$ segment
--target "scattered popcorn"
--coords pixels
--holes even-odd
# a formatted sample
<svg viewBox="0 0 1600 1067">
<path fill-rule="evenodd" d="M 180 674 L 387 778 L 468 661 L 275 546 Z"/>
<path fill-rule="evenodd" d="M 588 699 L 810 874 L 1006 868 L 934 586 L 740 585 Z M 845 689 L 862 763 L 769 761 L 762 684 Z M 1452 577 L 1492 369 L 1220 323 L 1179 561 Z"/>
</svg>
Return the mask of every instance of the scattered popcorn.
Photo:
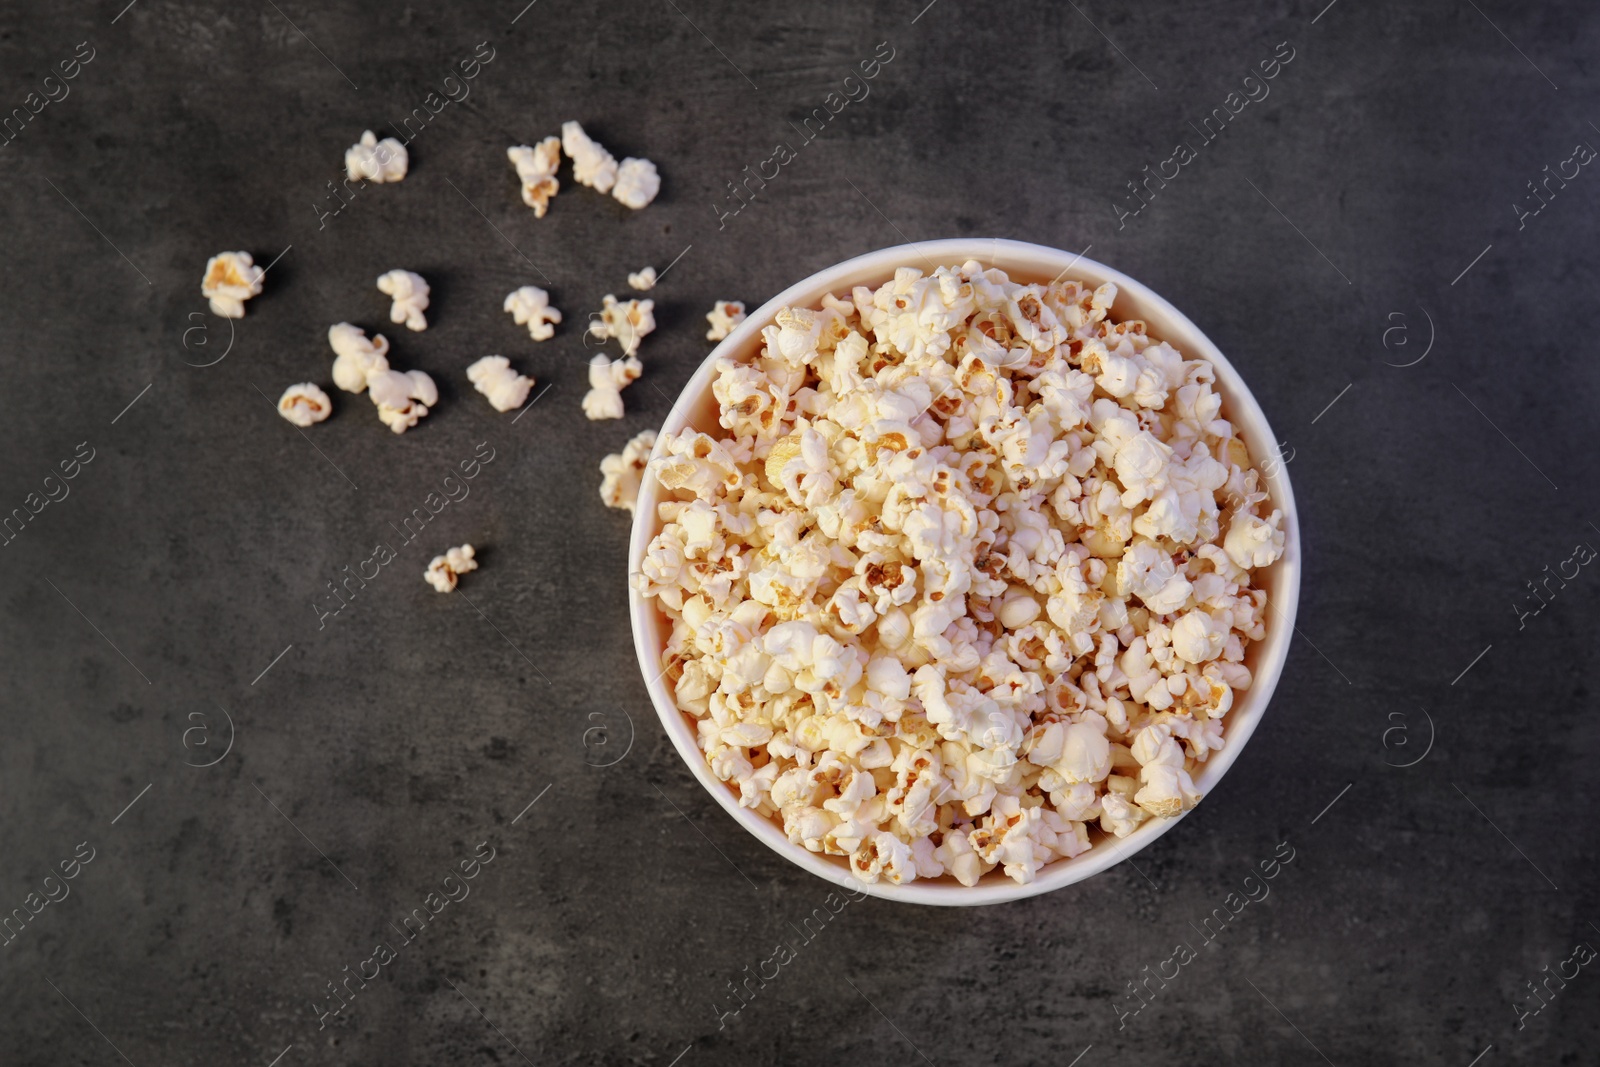
<svg viewBox="0 0 1600 1067">
<path fill-rule="evenodd" d="M 299 383 L 286 388 L 278 403 L 278 410 L 281 416 L 297 426 L 304 428 L 325 420 L 331 412 L 331 400 L 321 388 L 313 383 Z"/>
<path fill-rule="evenodd" d="M 386 337 L 377 333 L 369 342 L 363 330 L 348 323 L 342 322 L 331 327 L 328 332 L 329 343 L 336 355 L 332 370 L 333 379 L 337 387 L 348 392 L 359 394 L 366 389 L 369 374 L 389 370 L 389 365 L 386 356 L 389 347 Z"/>
<path fill-rule="evenodd" d="M 458 584 L 459 576 L 478 568 L 473 547 L 470 543 L 447 549 L 446 554 L 434 557 L 430 562 L 424 574 L 425 579 L 437 592 L 446 593 L 453 591 Z"/>
<path fill-rule="evenodd" d="M 424 312 L 429 305 L 429 286 L 422 277 L 412 272 L 403 270 L 392 270 L 377 278 L 377 288 L 392 299 L 390 318 L 393 323 L 406 325 L 409 330 L 421 332 L 428 327 Z"/>
<path fill-rule="evenodd" d="M 417 370 L 402 372 L 386 369 L 370 372 L 367 382 L 369 394 L 378 410 L 380 420 L 398 435 L 417 425 L 418 421 L 429 414 L 430 407 L 437 405 L 438 395 L 436 385 L 427 373 Z"/>
<path fill-rule="evenodd" d="M 359 143 L 346 150 L 345 163 L 348 177 L 353 180 L 367 180 L 377 183 L 398 182 L 406 176 L 409 163 L 408 152 L 404 145 L 395 138 L 385 138 L 381 141 L 377 140 L 373 132 L 369 130 L 364 132 Z"/>
<path fill-rule="evenodd" d="M 1223 719 L 1251 678 L 1245 648 L 1265 637 L 1265 597 L 1251 572 L 1274 564 L 1285 550 L 1282 518 L 1222 406 L 1213 367 L 1148 336 L 1143 322 L 1108 319 L 1117 289 L 1065 280 L 1025 286 L 971 261 L 929 274 L 903 267 L 884 285 L 778 312 L 747 359 L 719 358 L 712 390 L 719 408 L 720 436 L 691 431 L 663 436 L 649 470 L 662 489 L 659 531 L 632 580 L 673 625 L 663 658 L 679 709 L 694 721 L 708 766 L 738 797 L 811 851 L 845 857 L 857 879 L 896 883 L 947 876 L 968 887 L 990 874 L 1029 883 L 1049 865 L 1199 803 L 1194 774 L 1224 742 Z M 648 444 L 605 462 L 607 500 L 631 505 Z M 709 318 L 717 341 L 736 325 L 734 302 L 721 302 Z"/>
<path fill-rule="evenodd" d="M 507 358 L 499 355 L 484 356 L 466 369 L 467 376 L 478 392 L 486 396 L 494 409 L 503 413 L 516 409 L 524 403 L 534 383 L 533 379 L 522 375 L 511 369 Z"/>
<path fill-rule="evenodd" d="M 531 338 L 537 341 L 547 340 L 555 334 L 552 324 L 562 322 L 561 311 L 550 306 L 548 292 L 536 286 L 528 285 L 509 293 L 504 302 L 503 309 L 513 315 L 516 325 L 527 325 Z"/>
<path fill-rule="evenodd" d="M 711 327 L 706 336 L 707 340 L 720 341 L 728 337 L 733 331 L 746 317 L 745 305 L 739 301 L 718 301 L 710 312 L 705 316 Z"/>
<path fill-rule="evenodd" d="M 599 493 L 606 507 L 633 511 L 642 477 L 656 441 L 656 431 L 647 429 L 630 440 L 621 453 L 608 455 L 601 461 L 600 468 L 603 478 Z"/>
<path fill-rule="evenodd" d="M 213 313 L 226 318 L 243 318 L 245 311 L 243 303 L 261 292 L 264 269 L 254 265 L 252 256 L 247 251 L 221 253 L 209 259 L 202 283 L 202 295 L 207 298 Z"/>
<path fill-rule="evenodd" d="M 621 390 L 638 378 L 642 370 L 641 362 L 633 355 L 614 362 L 603 354 L 597 354 L 590 360 L 589 371 L 590 388 L 582 400 L 583 410 L 587 418 L 593 421 L 622 418 L 624 411 Z"/>
<path fill-rule="evenodd" d="M 507 149 L 507 156 L 513 165 L 522 184 L 522 198 L 534 211 L 536 218 L 542 218 L 547 212 L 549 200 L 559 191 L 559 181 L 556 176 L 561 157 L 561 140 L 553 136 L 544 139 L 535 146 L 515 146 Z"/>
<path fill-rule="evenodd" d="M 617 170 L 612 194 L 615 199 L 634 210 L 642 209 L 655 199 L 660 189 L 660 180 L 656 166 L 648 160 L 629 157 L 624 159 Z"/>
<path fill-rule="evenodd" d="M 653 266 L 648 266 L 636 273 L 629 273 L 628 278 L 629 284 L 634 290 L 647 291 L 653 288 L 657 280 L 657 274 Z"/>
<path fill-rule="evenodd" d="M 603 299 L 603 308 L 597 319 L 592 319 L 589 329 L 590 335 L 602 340 L 615 337 L 621 345 L 625 355 L 630 357 L 637 354 L 642 338 L 654 330 L 653 301 L 632 299 L 619 303 L 614 295 L 608 293 Z"/>
<path fill-rule="evenodd" d="M 618 164 L 612 155 L 588 136 L 578 121 L 569 121 L 562 124 L 561 144 L 565 154 L 573 160 L 575 180 L 603 194 L 610 192 L 617 180 Z"/>
</svg>

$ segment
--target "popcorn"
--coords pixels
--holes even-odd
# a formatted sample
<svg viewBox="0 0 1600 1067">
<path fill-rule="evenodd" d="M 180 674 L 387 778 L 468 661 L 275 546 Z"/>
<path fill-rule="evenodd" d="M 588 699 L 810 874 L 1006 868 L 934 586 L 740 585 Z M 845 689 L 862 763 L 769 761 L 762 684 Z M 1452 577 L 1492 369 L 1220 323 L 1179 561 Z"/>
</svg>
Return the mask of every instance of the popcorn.
<svg viewBox="0 0 1600 1067">
<path fill-rule="evenodd" d="M 468 366 L 466 372 L 477 391 L 487 397 L 492 407 L 499 412 L 508 412 L 522 406 L 534 384 L 534 379 L 519 374 L 510 368 L 509 360 L 502 356 L 492 355 L 483 357 Z"/>
<path fill-rule="evenodd" d="M 745 305 L 739 301 L 718 301 L 705 317 L 711 326 L 706 335 L 707 340 L 718 341 L 725 339 L 746 317 Z"/>
<path fill-rule="evenodd" d="M 1134 802 L 1150 814 L 1161 817 L 1173 817 L 1194 806 L 1200 798 L 1185 767 L 1184 749 L 1172 739 L 1170 727 L 1164 724 L 1153 724 L 1142 729 L 1135 738 L 1131 750 L 1132 757 L 1141 765 L 1140 780 L 1144 785 L 1134 796 Z"/>
<path fill-rule="evenodd" d="M 1034 736 L 1033 750 L 1027 755 L 1029 762 L 1049 768 L 1056 775 L 1052 780 L 1065 785 L 1090 784 L 1104 781 L 1110 772 L 1112 764 L 1110 742 L 1106 735 L 1107 724 L 1104 718 L 1089 712 L 1081 722 L 1051 723 Z"/>
<path fill-rule="evenodd" d="M 396 434 L 402 434 L 428 414 L 431 407 L 437 404 L 438 396 L 437 389 L 430 376 L 419 370 L 405 372 L 383 369 L 370 372 L 367 381 L 369 394 L 378 411 L 380 420 Z"/>
<path fill-rule="evenodd" d="M 587 418 L 593 421 L 622 418 L 624 412 L 620 390 L 639 377 L 642 370 L 641 361 L 632 356 L 613 362 L 603 354 L 597 354 L 590 360 L 589 371 L 590 388 L 582 400 L 583 410 Z"/>
<path fill-rule="evenodd" d="M 424 312 L 429 305 L 429 286 L 421 276 L 406 270 L 392 270 L 377 278 L 377 288 L 393 300 L 390 316 L 392 322 L 406 325 L 408 329 L 419 332 L 428 328 Z"/>
<path fill-rule="evenodd" d="M 1281 528 L 1282 512 L 1274 511 L 1266 521 L 1246 511 L 1235 515 L 1229 526 L 1223 547 L 1229 558 L 1238 568 L 1247 569 L 1268 566 L 1281 556 L 1284 549 L 1284 534 Z"/>
<path fill-rule="evenodd" d="M 264 269 L 254 266 L 252 256 L 246 251 L 220 253 L 208 260 L 201 287 L 202 295 L 208 299 L 212 313 L 229 318 L 242 318 L 245 312 L 243 303 L 261 292 Z"/>
<path fill-rule="evenodd" d="M 591 320 L 589 334 L 601 340 L 616 338 L 622 346 L 625 355 L 631 357 L 637 354 L 642 337 L 654 331 L 653 301 L 632 299 L 620 303 L 613 294 L 607 294 L 604 298 L 602 311 L 598 313 L 598 319 Z"/>
<path fill-rule="evenodd" d="M 332 376 L 336 386 L 345 391 L 358 394 L 366 389 L 369 374 L 388 371 L 389 365 L 386 356 L 389 346 L 386 338 L 376 333 L 369 342 L 363 330 L 348 323 L 342 322 L 331 327 L 328 332 L 329 343 L 336 355 L 332 370 Z"/>
<path fill-rule="evenodd" d="M 852 872 L 864 882 L 873 883 L 882 878 L 897 885 L 914 879 L 916 875 L 911 846 L 891 833 L 875 831 L 866 836 L 852 858 Z"/>
<path fill-rule="evenodd" d="M 1217 621 L 1212 615 L 1200 610 L 1193 610 L 1184 614 L 1175 621 L 1171 628 L 1171 644 L 1173 652 L 1181 659 L 1190 664 L 1201 664 L 1217 659 L 1221 654 L 1230 630 L 1229 624 Z"/>
<path fill-rule="evenodd" d="M 606 460 L 603 496 L 631 508 L 644 462 L 661 487 L 660 524 L 632 581 L 673 626 L 663 665 L 676 671 L 675 695 L 714 773 L 807 850 L 843 857 L 859 880 L 898 883 L 945 876 L 970 887 L 988 875 L 1030 882 L 1050 865 L 1197 805 L 1196 770 L 1220 746 L 1235 693 L 1251 684 L 1245 647 L 1266 637 L 1266 595 L 1251 583 L 1284 552 L 1282 521 L 1221 407 L 1212 367 L 1146 335 L 1144 323 L 1110 319 L 1117 289 L 1065 280 L 1026 286 L 972 262 L 927 273 L 902 267 L 887 284 L 824 298 L 818 308 L 780 308 L 747 359 L 719 358 L 712 384 L 721 436 L 687 430 Z M 591 406 L 620 414 L 620 365 L 600 356 L 591 367 Z M 595 331 L 637 349 L 624 306 L 610 298 Z M 726 338 L 744 307 L 719 301 L 708 339 Z"/>
<path fill-rule="evenodd" d="M 522 198 L 534 211 L 536 218 L 542 218 L 546 213 L 549 201 L 559 190 L 559 181 L 556 176 L 561 156 L 561 139 L 552 136 L 544 139 L 535 146 L 515 146 L 507 149 L 507 156 L 514 167 L 522 186 Z"/>
<path fill-rule="evenodd" d="M 585 133 L 580 123 L 572 120 L 562 124 L 561 145 L 566 155 L 573 160 L 575 180 L 603 194 L 610 192 L 617 181 L 618 173 L 618 164 L 613 156 Z"/>
<path fill-rule="evenodd" d="M 657 274 L 653 266 L 648 266 L 636 273 L 629 273 L 628 282 L 633 289 L 640 291 L 647 291 L 653 288 L 657 280 Z"/>
<path fill-rule="evenodd" d="M 512 314 L 517 325 L 526 325 L 533 340 L 540 341 L 550 339 L 555 332 L 551 324 L 563 321 L 561 311 L 550 306 L 548 292 L 536 286 L 529 285 L 518 288 L 504 299 L 503 310 Z"/>
<path fill-rule="evenodd" d="M 600 468 L 603 478 L 599 493 L 605 506 L 633 511 L 641 480 L 656 441 L 656 432 L 648 429 L 631 439 L 620 453 L 608 455 L 601 461 Z M 659 554 L 652 568 L 661 576 L 666 578 L 667 572 L 663 568 L 664 562 Z M 651 561 L 647 559 L 647 567 L 652 566 Z"/>
<path fill-rule="evenodd" d="M 624 159 L 617 169 L 612 194 L 615 199 L 634 210 L 642 209 L 655 199 L 659 191 L 660 181 L 656 166 L 649 160 L 629 157 Z"/>
<path fill-rule="evenodd" d="M 282 395 L 278 403 L 279 414 L 295 425 L 304 428 L 325 420 L 331 412 L 331 400 L 321 388 L 313 383 L 301 383 L 289 386 Z"/>
<path fill-rule="evenodd" d="M 946 833 L 941 844 L 934 851 L 939 864 L 962 884 L 969 887 L 976 885 L 984 870 L 983 862 L 973 849 L 964 831 L 957 829 Z"/>
<path fill-rule="evenodd" d="M 366 180 L 378 183 L 398 182 L 406 176 L 409 163 L 408 153 L 404 145 L 394 138 L 385 138 L 381 141 L 377 140 L 373 132 L 369 130 L 364 132 L 359 142 L 346 151 L 345 164 L 349 180 Z"/>
<path fill-rule="evenodd" d="M 465 544 L 458 547 L 452 547 L 443 555 L 433 557 L 424 573 L 425 580 L 438 592 L 447 593 L 456 589 L 460 575 L 478 569 L 478 564 L 475 559 L 475 551 L 472 545 Z"/>
<path fill-rule="evenodd" d="M 1019 630 L 1036 619 L 1042 610 L 1037 598 L 1026 592 L 1016 592 L 1006 596 L 995 615 L 1007 630 Z"/>
<path fill-rule="evenodd" d="M 1127 837 L 1148 817 L 1149 813 L 1129 799 L 1117 794 L 1107 794 L 1102 802 L 1103 810 L 1100 820 L 1100 826 L 1103 831 L 1119 839 Z"/>
<path fill-rule="evenodd" d="M 1160 614 L 1166 614 L 1179 610 L 1189 599 L 1193 587 L 1178 571 L 1172 558 L 1154 542 L 1142 540 L 1132 545 L 1122 556 L 1117 566 L 1118 583 L 1143 601 L 1149 609 Z"/>
</svg>

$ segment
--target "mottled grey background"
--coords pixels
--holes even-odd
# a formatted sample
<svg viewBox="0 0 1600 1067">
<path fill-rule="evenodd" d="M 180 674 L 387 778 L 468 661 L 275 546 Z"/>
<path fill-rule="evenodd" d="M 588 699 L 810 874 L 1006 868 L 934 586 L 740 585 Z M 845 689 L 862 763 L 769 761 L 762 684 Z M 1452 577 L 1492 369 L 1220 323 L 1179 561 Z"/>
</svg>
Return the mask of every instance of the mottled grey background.
<svg viewBox="0 0 1600 1067">
<path fill-rule="evenodd" d="M 5 401 L 0 513 L 19 506 L 82 441 L 95 457 L 0 555 L 0 915 L 19 907 L 83 841 L 95 858 L 0 954 L 0 1064 L 19 1065 L 813 1064 L 817 1063 L 1594 1064 L 1600 973 L 1586 966 L 1535 1015 L 1529 987 L 1585 941 L 1597 946 L 1594 668 L 1600 571 L 1568 562 L 1581 541 L 1600 547 L 1594 442 L 1598 174 L 1587 166 L 1535 216 L 1526 184 L 1599 139 L 1593 5 L 1464 0 L 1166 4 L 820 4 L 481 2 L 430 5 L 102 1 L 0 7 L 0 107 L 17 108 L 85 40 L 95 57 L 0 153 L 0 386 Z M 1052 896 L 976 911 L 852 903 L 724 1028 L 714 1007 L 828 892 L 745 835 L 697 786 L 656 725 L 630 646 L 624 580 L 627 519 L 598 502 L 598 459 L 659 419 L 707 350 L 701 316 L 718 297 L 758 302 L 819 267 L 902 239 L 1002 235 L 1083 251 L 1148 283 L 1193 317 L 1245 373 L 1289 455 L 1305 539 L 1300 631 L 1270 714 L 1220 790 L 1137 861 Z M 328 379 L 327 325 L 342 319 L 385 329 L 398 365 L 429 370 L 445 396 L 420 428 L 397 439 L 349 394 L 304 437 L 270 409 L 285 384 Z M 639 214 L 568 182 L 543 221 L 520 203 L 505 152 L 572 117 L 613 150 L 659 163 L 662 197 Z M 585 422 L 583 321 L 633 271 L 691 247 L 654 293 L 658 322 L 622 423 Z M 411 174 L 318 221 L 347 144 L 418 107 L 482 41 L 496 56 L 413 140 Z M 483 441 L 496 456 L 428 532 L 320 631 L 311 603 Z M 484 840 L 495 860 L 324 1029 L 312 1005 Z M 1295 58 L 1137 217 L 1116 217 L 1127 187 L 1286 40 Z M 883 41 L 893 61 L 750 206 L 718 228 L 726 181 L 768 156 Z M 1285 840 L 1296 851 L 1271 888 L 1142 1009 L 1128 991 Z M 276 264 L 232 339 L 197 294 L 207 256 L 239 247 Z M 514 426 L 471 392 L 461 368 L 484 352 L 501 352 L 552 388 Z M 435 287 L 427 333 L 391 329 L 373 279 L 394 266 L 420 271 Z M 535 281 L 568 316 L 555 340 L 536 345 L 499 310 L 505 292 Z M 478 545 L 483 568 L 445 598 L 420 580 L 427 557 L 461 540 Z M 1536 616 L 1527 583 L 1579 567 Z"/>
</svg>

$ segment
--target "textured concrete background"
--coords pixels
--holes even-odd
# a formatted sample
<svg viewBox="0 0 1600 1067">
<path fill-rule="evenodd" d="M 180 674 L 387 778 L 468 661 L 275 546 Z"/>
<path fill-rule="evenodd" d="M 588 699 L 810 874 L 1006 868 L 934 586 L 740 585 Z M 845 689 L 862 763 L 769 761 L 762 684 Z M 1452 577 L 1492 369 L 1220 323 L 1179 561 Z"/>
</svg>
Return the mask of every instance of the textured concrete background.
<svg viewBox="0 0 1600 1067">
<path fill-rule="evenodd" d="M 1587 164 L 1537 213 L 1527 184 L 1599 141 L 1593 5 L 1490 2 L 1138 5 L 621 3 L 306 4 L 98 0 L 90 4 L 0 4 L 0 109 L 22 108 L 59 61 L 94 56 L 0 151 L 0 388 L 6 401 L 0 512 L 22 505 L 75 450 L 93 458 L 0 554 L 0 912 L 23 907 L 64 860 L 78 874 L 0 952 L 0 1064 L 18 1065 L 997 1063 L 1594 1064 L 1600 977 L 1579 942 L 1597 946 L 1594 678 L 1600 573 L 1574 546 L 1600 544 L 1594 421 L 1598 174 Z M 1197 321 L 1246 375 L 1281 438 L 1302 511 L 1306 568 L 1297 640 L 1271 712 L 1221 789 L 1131 865 L 1046 897 L 972 912 L 851 902 L 737 1015 L 729 993 L 829 891 L 747 837 L 696 785 L 653 720 L 624 612 L 626 519 L 597 500 L 598 459 L 659 419 L 708 348 L 701 317 L 717 297 L 757 302 L 815 269 L 878 246 L 954 234 L 1017 237 L 1088 253 L 1145 281 Z M 270 407 L 288 382 L 328 379 L 327 325 L 342 319 L 385 330 L 398 365 L 432 372 L 444 395 L 435 415 L 400 439 L 342 392 L 333 419 L 301 436 Z M 543 221 L 522 205 L 504 152 L 572 117 L 614 151 L 659 162 L 663 195 L 639 214 L 568 182 Z M 585 422 L 583 320 L 633 270 L 681 258 L 654 293 L 659 323 L 622 423 Z M 368 126 L 386 134 L 483 41 L 494 59 L 413 138 L 411 175 L 331 211 L 344 149 Z M 401 557 L 320 630 L 312 603 L 482 443 L 494 459 Z M 718 227 L 728 181 L 763 159 L 883 41 L 893 60 L 751 205 Z M 238 247 L 275 266 L 232 334 L 197 294 L 207 256 Z M 471 393 L 461 368 L 498 351 L 552 388 L 513 425 Z M 427 333 L 391 329 L 373 279 L 394 266 L 420 271 L 435 287 Z M 1191 130 L 1283 41 L 1294 57 L 1212 144 Z M 526 282 L 547 286 L 568 322 L 537 346 L 499 310 L 504 293 Z M 1295 857 L 1211 945 L 1197 929 L 1283 841 Z M 406 945 L 393 928 L 463 860 L 491 855 L 470 886 Z M 450 598 L 420 580 L 428 556 L 469 539 L 483 564 Z M 1198 152 L 1137 216 L 1126 185 L 1183 138 Z M 336 1015 L 326 986 L 361 968 L 382 940 L 397 953 Z"/>
</svg>

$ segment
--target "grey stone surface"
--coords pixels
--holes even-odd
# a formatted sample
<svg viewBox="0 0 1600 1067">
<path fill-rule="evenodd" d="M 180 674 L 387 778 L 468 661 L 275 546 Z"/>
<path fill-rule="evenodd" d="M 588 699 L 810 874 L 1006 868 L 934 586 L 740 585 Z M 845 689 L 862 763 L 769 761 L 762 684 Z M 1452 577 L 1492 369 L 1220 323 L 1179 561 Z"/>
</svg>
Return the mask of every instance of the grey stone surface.
<svg viewBox="0 0 1600 1067">
<path fill-rule="evenodd" d="M 75 850 L 94 857 L 0 952 L 0 1063 L 10 1065 L 950 1063 L 1593 1064 L 1600 979 L 1589 965 L 1518 1025 L 1516 1003 L 1596 929 L 1595 567 L 1528 593 L 1599 536 L 1594 433 L 1598 174 L 1586 165 L 1534 216 L 1527 183 L 1599 139 L 1593 5 L 1292 3 L 744 5 L 713 2 L 390 5 L 99 0 L 75 5 L 0 4 L 0 109 L 19 107 L 86 40 L 94 57 L 0 149 L 0 385 L 6 404 L 0 511 L 20 506 L 83 441 L 93 457 L 0 554 L 0 910 L 18 909 Z M 1291 456 L 1307 561 L 1299 633 L 1272 710 L 1220 790 L 1132 864 L 1045 898 L 974 911 L 851 902 L 736 1016 L 717 1008 L 829 892 L 746 836 L 697 786 L 654 722 L 630 644 L 624 584 L 626 520 L 597 501 L 597 460 L 658 420 L 707 350 L 700 317 L 717 297 L 757 302 L 817 268 L 876 247 L 951 234 L 1016 237 L 1089 253 L 1147 282 L 1195 319 L 1244 372 Z M 393 438 L 360 399 L 337 393 L 335 417 L 302 437 L 270 410 L 285 384 L 327 378 L 326 326 L 344 318 L 389 334 L 398 365 L 432 372 L 445 397 L 420 429 Z M 660 163 L 662 198 L 639 214 L 569 183 L 540 222 L 520 203 L 504 152 L 571 117 L 614 150 Z M 583 319 L 635 269 L 681 257 L 654 295 L 659 323 L 622 423 L 585 422 Z M 416 134 L 404 183 L 366 189 L 328 218 L 343 150 L 367 127 L 389 134 L 482 41 L 495 57 Z M 495 458 L 396 560 L 320 629 L 313 603 L 484 442 Z M 746 209 L 718 225 L 727 182 L 762 160 L 883 41 L 894 58 Z M 276 264 L 236 330 L 205 313 L 196 285 L 207 256 L 236 247 Z M 514 426 L 472 394 L 460 369 L 486 351 L 504 353 L 551 388 Z M 436 288 L 426 334 L 388 328 L 374 278 L 394 266 L 420 271 Z M 1294 57 L 1211 144 L 1191 129 L 1283 41 Z M 498 308 L 507 290 L 547 286 L 568 318 L 556 339 L 536 346 Z M 1195 928 L 1283 841 L 1295 857 L 1209 946 Z M 494 857 L 410 944 L 393 928 L 483 841 Z M 427 557 L 462 540 L 478 545 L 483 568 L 449 598 L 420 581 Z M 397 956 L 324 1027 L 314 1006 L 382 940 Z M 1196 154 L 1136 217 L 1125 186 L 1183 139 Z M 1138 1013 L 1128 984 L 1156 971 L 1183 940 L 1198 952 Z"/>
</svg>

